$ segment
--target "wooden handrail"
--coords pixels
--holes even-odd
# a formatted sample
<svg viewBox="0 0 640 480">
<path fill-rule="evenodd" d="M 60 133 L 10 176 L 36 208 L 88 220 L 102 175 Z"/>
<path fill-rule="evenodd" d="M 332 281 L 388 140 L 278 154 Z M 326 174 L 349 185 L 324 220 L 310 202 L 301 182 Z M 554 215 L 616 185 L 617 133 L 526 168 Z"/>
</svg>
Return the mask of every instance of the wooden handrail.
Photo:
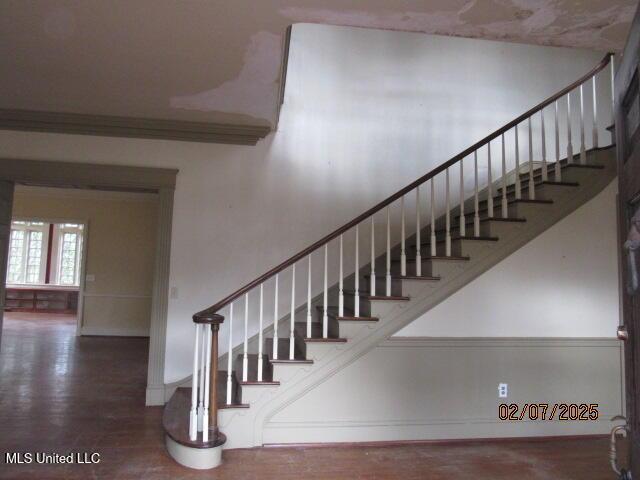
<svg viewBox="0 0 640 480">
<path fill-rule="evenodd" d="M 287 268 L 354 227 L 413 190 L 466 157 L 486 144 L 503 134 L 573 90 L 588 80 L 606 67 L 609 63 L 613 53 L 607 53 L 598 65 L 590 71 L 571 84 L 495 131 L 461 152 L 423 176 L 363 213 L 354 219 L 288 259 L 210 307 L 195 314 L 192 319 L 197 322 L 208 321 L 218 321 L 223 317 L 216 313 L 230 303 L 280 272 Z"/>
</svg>

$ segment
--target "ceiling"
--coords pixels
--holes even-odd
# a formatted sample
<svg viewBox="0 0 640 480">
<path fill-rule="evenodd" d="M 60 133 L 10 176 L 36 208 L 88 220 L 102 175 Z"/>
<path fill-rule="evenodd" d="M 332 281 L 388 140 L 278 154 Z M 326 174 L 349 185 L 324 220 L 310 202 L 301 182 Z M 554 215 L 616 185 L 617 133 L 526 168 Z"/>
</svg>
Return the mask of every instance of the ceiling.
<svg viewBox="0 0 640 480">
<path fill-rule="evenodd" d="M 0 109 L 27 110 L 152 119 L 176 122 L 200 122 L 244 126 L 272 127 L 276 121 L 284 34 L 288 25 L 301 22 L 354 26 L 504 40 L 544 45 L 587 48 L 605 51 L 622 49 L 636 6 L 633 0 L 229 0 L 1 0 L 0 9 Z"/>
</svg>

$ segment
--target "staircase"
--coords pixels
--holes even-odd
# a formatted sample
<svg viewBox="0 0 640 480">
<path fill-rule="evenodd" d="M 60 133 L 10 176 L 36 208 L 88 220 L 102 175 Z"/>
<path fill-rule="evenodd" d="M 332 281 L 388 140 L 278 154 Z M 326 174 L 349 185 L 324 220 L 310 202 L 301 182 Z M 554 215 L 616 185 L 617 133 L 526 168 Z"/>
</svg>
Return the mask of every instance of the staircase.
<svg viewBox="0 0 640 480">
<path fill-rule="evenodd" d="M 194 315 L 195 331 L 193 388 L 179 387 L 165 408 L 164 421 L 168 452 L 181 464 L 195 468 L 211 468 L 221 463 L 220 449 L 262 446 L 264 426 L 275 414 L 460 289 L 595 196 L 609 184 L 616 176 L 615 147 L 598 147 L 599 130 L 596 99 L 596 75 L 610 64 L 610 55 L 585 76 L 347 224 L 208 309 Z M 229 354 L 221 359 L 226 370 L 218 371 L 217 332 L 223 322 L 244 322 L 244 341 L 229 340 Z M 586 147 L 584 87 L 594 88 L 590 147 Z M 558 105 L 561 100 L 576 110 L 578 121 L 566 124 L 561 155 L 561 131 Z M 312 258 L 322 258 L 322 289 L 313 296 L 311 284 Z M 265 291 L 272 301 L 269 317 L 278 321 L 265 328 Z M 248 325 L 258 320 L 258 334 L 248 339 Z M 280 316 L 283 297 L 292 299 L 290 307 Z M 575 155 L 572 135 L 578 123 L 580 128 Z M 330 246 L 334 262 L 339 266 L 335 272 L 329 267 Z M 533 119 L 541 125 L 534 139 L 532 124 Z M 540 158 L 534 157 L 534 145 L 541 145 Z M 548 144 L 556 151 L 547 156 Z M 289 291 L 283 292 L 285 276 Z M 576 109 L 575 100 L 577 92 L 580 100 Z M 380 243 L 382 228 L 386 234 Z"/>
</svg>

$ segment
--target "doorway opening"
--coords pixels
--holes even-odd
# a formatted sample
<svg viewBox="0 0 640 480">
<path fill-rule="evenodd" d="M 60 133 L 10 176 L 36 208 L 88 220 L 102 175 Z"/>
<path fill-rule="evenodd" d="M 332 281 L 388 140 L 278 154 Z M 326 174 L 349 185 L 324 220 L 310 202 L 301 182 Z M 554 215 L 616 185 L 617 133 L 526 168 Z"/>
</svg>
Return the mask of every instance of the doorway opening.
<svg viewBox="0 0 640 480">
<path fill-rule="evenodd" d="M 4 307 L 7 320 L 21 319 L 35 321 L 46 318 L 49 322 L 57 320 L 74 327 L 76 336 L 81 333 L 83 308 L 81 304 L 85 266 L 87 221 L 66 219 L 62 220 L 13 216 L 11 223 L 9 238 Z M 19 191 L 19 198 L 27 193 Z"/>
<path fill-rule="evenodd" d="M 13 201 L 13 211 L 9 235 L 4 306 L 5 319 L 28 319 L 33 322 L 44 318 L 49 323 L 57 319 L 64 323 L 74 320 L 74 334 L 80 336 L 148 337 L 150 329 L 157 228 L 157 193 L 120 192 L 80 189 L 51 188 L 16 185 Z"/>
</svg>

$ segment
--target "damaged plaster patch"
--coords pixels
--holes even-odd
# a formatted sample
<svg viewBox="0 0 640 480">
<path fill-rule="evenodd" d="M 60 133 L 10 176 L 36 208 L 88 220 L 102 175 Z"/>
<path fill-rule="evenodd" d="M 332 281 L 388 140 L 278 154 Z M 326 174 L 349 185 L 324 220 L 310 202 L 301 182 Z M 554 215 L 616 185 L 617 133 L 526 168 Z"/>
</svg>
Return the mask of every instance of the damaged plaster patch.
<svg viewBox="0 0 640 480">
<path fill-rule="evenodd" d="M 301 7 L 289 7 L 279 10 L 282 15 L 296 22 L 321 23 L 333 25 L 363 27 L 501 40 L 547 45 L 584 48 L 599 50 L 621 50 L 624 46 L 624 37 L 616 31 L 628 29 L 636 8 L 633 1 L 612 6 L 604 4 L 579 14 L 568 6 L 566 0 L 471 0 L 453 6 L 454 10 L 440 10 L 427 13 L 421 12 L 386 12 L 374 13 L 356 10 L 343 11 Z M 615 31 L 614 35 L 604 33 Z"/>
<path fill-rule="evenodd" d="M 245 114 L 257 118 L 273 122 L 275 117 L 275 106 L 277 102 L 277 94 L 282 36 L 268 32 L 262 31 L 251 36 L 249 45 L 244 55 L 244 65 L 236 78 L 225 82 L 213 89 L 197 93 L 172 97 L 169 104 L 172 108 L 207 112 L 214 111 Z"/>
</svg>

